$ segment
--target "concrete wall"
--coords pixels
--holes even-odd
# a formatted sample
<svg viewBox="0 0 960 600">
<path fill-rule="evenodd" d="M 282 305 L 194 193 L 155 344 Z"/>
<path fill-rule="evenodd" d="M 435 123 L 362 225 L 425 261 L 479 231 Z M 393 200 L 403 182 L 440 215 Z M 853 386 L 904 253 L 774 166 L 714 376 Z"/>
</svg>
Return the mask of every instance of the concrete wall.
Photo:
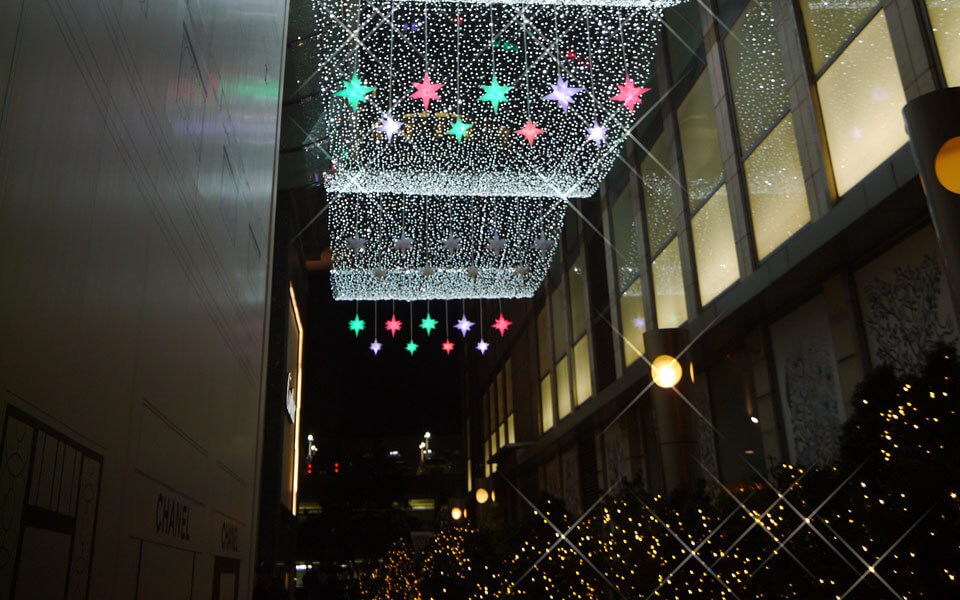
<svg viewBox="0 0 960 600">
<path fill-rule="evenodd" d="M 279 101 L 288 0 L 4 0 L 0 5 L 0 407 L 0 496 L 9 499 L 0 506 L 0 598 L 249 598 L 261 435 L 265 316 L 271 243 Z"/>
</svg>

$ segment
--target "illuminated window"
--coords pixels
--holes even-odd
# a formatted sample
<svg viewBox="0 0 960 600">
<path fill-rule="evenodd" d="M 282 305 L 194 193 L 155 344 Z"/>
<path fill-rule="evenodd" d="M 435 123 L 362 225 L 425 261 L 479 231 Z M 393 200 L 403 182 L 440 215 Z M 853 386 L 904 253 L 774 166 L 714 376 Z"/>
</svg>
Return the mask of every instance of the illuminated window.
<svg viewBox="0 0 960 600">
<path fill-rule="evenodd" d="M 745 150 L 753 147 L 789 106 L 789 101 L 777 34 L 772 13 L 772 0 L 752 0 L 724 40 L 724 46 L 727 59 L 740 139 Z"/>
<path fill-rule="evenodd" d="M 832 1 L 818 0 L 800 0 L 800 4 L 810 49 L 814 71 L 819 72 L 827 62 L 871 14 L 878 7 L 879 1 L 864 0 L 856 1 L 836 0 Z"/>
<path fill-rule="evenodd" d="M 507 423 L 507 427 L 508 443 L 516 443 L 515 430 L 515 422 L 514 415 L 510 413 Z"/>
<path fill-rule="evenodd" d="M 572 410 L 571 395 L 569 366 L 567 357 L 563 357 L 556 365 L 557 391 L 558 401 L 558 418 L 561 419 L 568 415 Z"/>
<path fill-rule="evenodd" d="M 568 271 L 568 282 L 570 294 L 570 305 L 572 332 L 572 337 L 576 339 L 586 332 L 588 320 L 587 301 L 586 272 L 584 266 L 583 256 L 581 254 Z"/>
<path fill-rule="evenodd" d="M 671 29 L 664 31 L 669 52 L 672 73 L 674 80 L 678 79 L 689 63 L 694 62 L 701 64 L 705 63 L 704 50 L 700 30 L 699 8 L 697 2 L 686 2 L 664 10 L 664 21 Z"/>
<path fill-rule="evenodd" d="M 763 259 L 810 220 L 809 208 L 791 116 L 789 114 L 753 152 L 744 164 L 749 193 L 751 212 L 758 257 Z"/>
<path fill-rule="evenodd" d="M 728 199 L 725 186 L 720 188 L 692 219 L 692 233 L 701 301 L 704 306 L 739 278 L 739 269 Z"/>
<path fill-rule="evenodd" d="M 490 466 L 489 462 L 490 454 L 490 443 L 487 439 L 484 443 L 484 476 L 489 478 L 490 474 Z"/>
<path fill-rule="evenodd" d="M 646 330 L 646 321 L 644 312 L 641 283 L 639 279 L 620 296 L 620 309 L 622 328 L 623 349 L 625 366 L 629 366 L 638 359 L 644 350 L 643 334 Z"/>
<path fill-rule="evenodd" d="M 667 148 L 665 136 L 661 135 L 650 149 L 650 153 L 642 160 L 640 167 L 641 180 L 643 185 L 643 197 L 646 214 L 649 251 L 653 254 L 658 253 L 676 232 L 676 217 L 673 190 L 674 182 L 668 171 L 671 162 Z M 621 291 L 624 287 L 631 282 L 622 282 Z"/>
<path fill-rule="evenodd" d="M 574 369 L 575 391 L 575 401 L 578 406 L 586 401 L 592 396 L 593 392 L 591 374 L 589 336 L 584 335 L 576 344 L 573 351 Z"/>
<path fill-rule="evenodd" d="M 629 184 L 623 190 L 613 205 L 611 215 L 613 231 L 614 258 L 617 265 L 618 284 L 621 290 L 630 284 L 640 272 L 643 259 L 638 240 L 637 225 L 637 212 Z"/>
<path fill-rule="evenodd" d="M 658 327 L 664 329 L 677 327 L 687 320 L 687 313 L 678 239 L 674 239 L 658 257 L 653 261 L 652 266 L 654 293 Z"/>
<path fill-rule="evenodd" d="M 954 0 L 926 0 L 926 5 L 943 69 L 948 86 L 960 86 L 960 4 Z"/>
<path fill-rule="evenodd" d="M 559 285 L 553 292 L 551 296 L 551 308 L 553 329 L 552 331 L 554 343 L 554 356 L 558 357 L 566 353 L 567 347 L 567 313 L 566 300 L 563 287 Z"/>
<path fill-rule="evenodd" d="M 539 373 L 541 377 L 548 372 L 552 363 L 550 353 L 551 347 L 548 315 L 546 306 L 538 313 L 537 324 L 537 339 L 539 362 Z"/>
<path fill-rule="evenodd" d="M 541 411 L 541 429 L 544 433 L 554 426 L 554 420 L 552 394 L 552 383 L 549 374 L 541 380 L 540 387 Z"/>
<path fill-rule="evenodd" d="M 713 94 L 708 73 L 704 71 L 679 107 L 677 113 L 687 190 L 689 195 L 690 210 L 695 211 L 709 198 L 723 179 L 718 129 L 716 123 Z"/>
<path fill-rule="evenodd" d="M 840 55 L 817 82 L 829 149 L 838 195 L 843 195 L 908 141 L 901 113 L 906 101 L 884 14 L 880 12 Z"/>
</svg>

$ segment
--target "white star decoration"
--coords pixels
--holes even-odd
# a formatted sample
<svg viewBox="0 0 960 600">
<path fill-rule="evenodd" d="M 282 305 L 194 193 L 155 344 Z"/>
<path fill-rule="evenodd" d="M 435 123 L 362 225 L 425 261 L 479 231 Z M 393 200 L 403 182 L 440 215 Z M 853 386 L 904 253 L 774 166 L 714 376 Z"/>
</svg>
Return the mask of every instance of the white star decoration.
<svg viewBox="0 0 960 600">
<path fill-rule="evenodd" d="M 530 267 L 523 265 L 515 267 L 514 275 L 521 276 L 526 275 L 530 273 Z"/>
<path fill-rule="evenodd" d="M 480 354 L 485 354 L 489 347 L 489 342 L 488 344 L 485 340 L 481 339 L 476 346 L 476 349 L 480 351 L 482 353 Z"/>
<path fill-rule="evenodd" d="M 466 271 L 467 275 L 473 279 L 477 278 L 479 274 L 479 270 L 476 266 L 471 266 L 466 269 Z"/>
<path fill-rule="evenodd" d="M 534 247 L 539 251 L 545 256 L 552 250 L 555 244 L 554 240 L 547 239 L 542 234 L 534 243 Z"/>
<path fill-rule="evenodd" d="M 385 134 L 388 142 L 392 141 L 392 137 L 398 132 L 405 123 L 397 121 L 390 115 L 388 113 L 381 122 L 378 128 L 378 130 Z"/>
<path fill-rule="evenodd" d="M 347 242 L 353 251 L 357 252 L 362 251 L 365 247 L 367 243 L 367 239 L 361 238 L 358 234 L 347 240 Z"/>
<path fill-rule="evenodd" d="M 486 245 L 486 249 L 494 253 L 498 253 L 502 252 L 505 246 L 505 241 L 500 238 L 499 234 L 495 234 L 494 236 L 489 239 Z"/>
<path fill-rule="evenodd" d="M 394 248 L 402 252 L 408 251 L 412 247 L 413 241 L 403 233 L 400 238 L 394 242 Z"/>
<path fill-rule="evenodd" d="M 382 278 L 386 276 L 387 274 L 387 270 L 382 268 L 378 268 L 373 271 L 373 273 L 374 277 L 378 278 Z"/>
<path fill-rule="evenodd" d="M 432 266 L 428 265 L 427 264 L 420 272 L 422 276 L 428 277 L 436 273 L 436 271 Z"/>
<path fill-rule="evenodd" d="M 443 244 L 449 254 L 454 254 L 461 248 L 462 244 L 461 239 L 452 235 L 450 235 L 447 240 L 444 241 Z"/>
<path fill-rule="evenodd" d="M 608 128 L 600 125 L 596 120 L 593 125 L 588 128 L 588 135 L 587 140 L 592 141 L 599 147 L 606 140 Z"/>
</svg>

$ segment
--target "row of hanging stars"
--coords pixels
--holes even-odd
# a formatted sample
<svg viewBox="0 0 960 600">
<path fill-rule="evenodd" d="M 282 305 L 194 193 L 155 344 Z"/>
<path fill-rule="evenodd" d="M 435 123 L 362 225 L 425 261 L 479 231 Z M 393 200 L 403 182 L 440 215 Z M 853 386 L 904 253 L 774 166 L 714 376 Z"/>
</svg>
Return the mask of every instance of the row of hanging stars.
<svg viewBox="0 0 960 600">
<path fill-rule="evenodd" d="M 544 256 L 548 255 L 555 245 L 555 241 L 542 234 L 532 243 L 532 247 Z M 451 256 L 457 253 L 462 247 L 462 239 L 452 234 L 441 243 Z M 494 254 L 498 254 L 504 250 L 506 243 L 497 233 L 486 242 L 486 249 Z M 345 241 L 355 253 L 364 252 L 368 243 L 367 239 L 357 234 Z M 400 237 L 394 241 L 393 248 L 403 253 L 409 251 L 413 246 L 414 241 L 403 232 Z M 435 271 L 429 267 L 424 267 L 430 271 L 421 274 L 430 275 Z"/>
<path fill-rule="evenodd" d="M 334 93 L 335 96 L 345 98 L 356 113 L 360 101 L 368 101 L 367 96 L 378 88 L 363 84 L 356 71 L 350 79 L 343 82 L 344 88 Z M 627 73 L 624 86 L 617 84 L 618 93 L 608 99 L 623 102 L 626 109 L 633 115 L 636 104 L 642 104 L 642 95 L 651 88 L 637 87 Z M 570 86 L 568 82 L 558 76 L 556 84 L 548 84 L 552 89 L 551 93 L 543 97 L 543 100 L 554 101 L 565 113 L 574 102 L 573 97 L 584 89 Z M 499 84 L 494 73 L 490 85 L 480 85 L 484 92 L 477 100 L 491 103 L 494 114 L 498 113 L 499 104 L 508 102 L 507 94 L 514 87 Z M 422 100 L 425 113 L 429 110 L 430 100 L 439 100 L 438 90 L 445 85 L 431 81 L 427 71 L 422 82 L 410 82 L 416 90 L 408 97 Z M 405 123 L 394 119 L 388 112 L 380 123 L 378 130 L 385 134 L 389 143 Z M 529 118 L 522 128 L 512 132 L 521 136 L 532 146 L 536 140 L 544 131 Z M 599 147 L 606 139 L 607 129 L 596 120 L 587 130 L 587 140 L 592 141 Z M 446 133 L 454 136 L 460 144 L 473 124 L 463 122 L 459 115 Z"/>
<path fill-rule="evenodd" d="M 403 324 L 394 313 L 385 323 L 385 329 L 390 332 L 393 339 L 402 328 Z M 490 327 L 497 330 L 503 338 L 506 332 L 512 324 L 502 313 Z M 437 326 L 439 322 L 431 316 L 428 309 L 427 315 L 421 321 L 419 326 L 429 336 Z M 349 323 L 349 328 L 357 337 L 366 327 L 366 321 L 356 313 L 354 318 Z M 464 313 L 454 327 L 459 330 L 464 338 L 476 323 L 470 321 Z M 481 338 L 474 348 L 484 355 L 491 345 L 482 336 L 481 331 Z M 448 337 L 441 345 L 442 350 L 450 355 L 454 349 L 455 345 Z M 376 337 L 368 348 L 376 355 L 379 353 L 383 346 Z M 413 341 L 412 336 L 405 348 L 412 356 L 420 346 Z"/>
</svg>

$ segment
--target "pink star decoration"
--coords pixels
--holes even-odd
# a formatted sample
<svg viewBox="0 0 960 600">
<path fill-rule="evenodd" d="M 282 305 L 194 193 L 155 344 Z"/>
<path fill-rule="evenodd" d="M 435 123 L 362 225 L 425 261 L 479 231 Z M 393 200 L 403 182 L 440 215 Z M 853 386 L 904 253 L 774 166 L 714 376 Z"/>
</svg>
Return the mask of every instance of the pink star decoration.
<svg viewBox="0 0 960 600">
<path fill-rule="evenodd" d="M 490 345 L 482 339 L 481 339 L 476 346 L 476 349 L 480 351 L 482 355 L 483 354 L 487 351 Z"/>
<path fill-rule="evenodd" d="M 625 84 L 616 86 L 619 91 L 615 96 L 610 97 L 610 100 L 623 102 L 626 109 L 632 114 L 634 112 L 636 103 L 642 104 L 642 100 L 641 96 L 645 93 L 651 90 L 651 88 L 637 87 L 627 74 Z"/>
<path fill-rule="evenodd" d="M 439 100 L 437 92 L 444 84 L 430 82 L 429 73 L 425 73 L 423 82 L 411 82 L 416 91 L 410 95 L 410 98 L 421 99 L 424 107 L 424 111 L 429 111 L 429 100 Z"/>
<path fill-rule="evenodd" d="M 442 344 L 442 349 L 449 355 L 450 355 L 454 348 L 454 344 L 448 339 Z"/>
<path fill-rule="evenodd" d="M 522 129 L 517 130 L 513 133 L 520 135 L 525 138 L 529 145 L 532 146 L 538 136 L 544 132 L 542 129 L 538 128 L 536 124 L 532 120 L 528 120 L 524 125 Z"/>
<path fill-rule="evenodd" d="M 385 326 L 386 330 L 390 332 L 393 338 L 396 334 L 396 333 L 400 331 L 402 327 L 402 322 L 397 319 L 393 314 L 390 320 L 386 321 Z"/>
<path fill-rule="evenodd" d="M 370 344 L 369 348 L 374 354 L 376 356 L 382 348 L 382 344 L 376 339 Z"/>
<path fill-rule="evenodd" d="M 496 321 L 492 325 L 491 327 L 499 331 L 502 338 L 512 323 L 512 322 L 506 319 L 502 313 L 501 313 Z"/>
</svg>

